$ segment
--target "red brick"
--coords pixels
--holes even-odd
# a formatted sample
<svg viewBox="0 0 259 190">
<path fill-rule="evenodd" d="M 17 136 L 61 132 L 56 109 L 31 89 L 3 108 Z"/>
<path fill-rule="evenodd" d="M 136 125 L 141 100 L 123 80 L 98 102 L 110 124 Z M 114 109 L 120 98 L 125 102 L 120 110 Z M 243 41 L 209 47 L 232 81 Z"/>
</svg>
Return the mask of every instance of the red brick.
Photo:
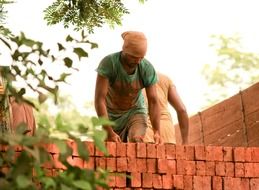
<svg viewBox="0 0 259 190">
<path fill-rule="evenodd" d="M 120 172 L 126 172 L 128 168 L 127 163 L 127 158 L 125 157 L 119 157 L 116 159 L 117 171 Z"/>
<path fill-rule="evenodd" d="M 185 150 L 185 146 L 181 145 L 176 145 L 176 159 L 179 160 L 185 160 L 186 159 Z"/>
<path fill-rule="evenodd" d="M 233 161 L 233 148 L 231 147 L 223 147 L 223 161 Z"/>
<path fill-rule="evenodd" d="M 79 157 L 73 157 L 75 156 L 72 157 L 73 161 L 73 166 L 76 166 L 82 169 L 84 165 L 84 160 L 83 159 Z"/>
<path fill-rule="evenodd" d="M 235 163 L 235 177 L 245 177 L 245 171 L 244 164 L 242 163 Z"/>
<path fill-rule="evenodd" d="M 126 174 L 124 173 L 120 173 L 120 175 L 116 175 L 115 177 L 116 187 L 126 187 Z"/>
<path fill-rule="evenodd" d="M 87 148 L 87 150 L 89 154 L 89 156 L 94 156 L 95 154 L 95 147 L 94 142 L 90 141 L 86 141 L 84 142 Z"/>
<path fill-rule="evenodd" d="M 259 163 L 254 163 L 254 177 L 259 177 Z"/>
<path fill-rule="evenodd" d="M 184 170 L 185 164 L 185 160 L 179 160 L 181 159 L 177 160 L 176 161 L 176 171 L 178 175 L 184 175 L 185 173 L 185 168 Z"/>
<path fill-rule="evenodd" d="M 142 173 L 142 187 L 145 188 L 152 188 L 153 184 L 152 183 L 152 179 L 151 181 L 152 177 L 152 173 Z"/>
<path fill-rule="evenodd" d="M 141 182 L 141 173 L 137 172 L 133 172 L 132 174 L 131 172 L 131 187 L 141 187 L 142 183 Z"/>
<path fill-rule="evenodd" d="M 137 158 L 136 160 L 136 164 L 137 168 L 136 168 L 138 172 L 147 172 L 147 160 L 143 158 Z"/>
<path fill-rule="evenodd" d="M 153 187 L 156 189 L 162 189 L 163 185 L 162 179 L 162 175 L 158 174 L 154 174 L 152 175 Z"/>
<path fill-rule="evenodd" d="M 41 144 L 41 147 L 44 149 L 46 149 L 44 150 L 50 153 L 54 152 L 53 151 L 53 144 L 52 143 L 49 143 L 45 144 Z M 1 149 L 0 151 L 2 151 Z"/>
<path fill-rule="evenodd" d="M 136 157 L 136 143 L 127 143 L 127 157 Z"/>
<path fill-rule="evenodd" d="M 237 162 L 244 162 L 245 160 L 245 148 L 243 147 L 235 147 L 234 150 L 234 161 Z"/>
<path fill-rule="evenodd" d="M 196 162 L 198 160 L 205 160 L 206 159 L 205 155 L 206 157 L 205 151 L 205 147 L 201 145 L 197 145 L 196 147 L 195 145 L 195 158 Z"/>
<path fill-rule="evenodd" d="M 119 157 L 126 157 L 127 155 L 127 143 L 120 143 L 122 142 L 116 144 L 116 156 Z"/>
<path fill-rule="evenodd" d="M 210 176 L 214 176 L 215 174 L 215 162 L 211 162 L 210 161 L 206 162 L 206 175 Z"/>
<path fill-rule="evenodd" d="M 183 177 L 184 185 L 184 190 L 193 190 L 193 176 L 190 176 L 188 175 Z"/>
<path fill-rule="evenodd" d="M 116 158 L 112 157 L 108 157 L 107 159 L 106 157 L 106 167 L 109 172 L 113 172 L 116 171 L 117 167 L 116 166 Z"/>
<path fill-rule="evenodd" d="M 239 190 L 250 190 L 249 181 L 249 179 L 245 178 L 233 178 L 233 185 L 232 189 Z"/>
<path fill-rule="evenodd" d="M 193 181 L 193 189 L 202 190 L 211 190 L 211 176 L 194 176 Z"/>
<path fill-rule="evenodd" d="M 252 153 L 252 161 L 255 162 L 259 162 L 259 147 L 253 147 L 252 151 L 251 155 Z"/>
<path fill-rule="evenodd" d="M 175 146 L 177 145 L 173 144 L 167 143 L 165 145 L 165 155 L 167 159 L 176 159 L 176 147 Z"/>
<path fill-rule="evenodd" d="M 88 161 L 84 161 L 84 168 L 89 169 L 95 169 L 95 157 L 89 157 L 89 160 Z"/>
<path fill-rule="evenodd" d="M 115 187 L 116 185 L 116 179 L 115 174 L 109 173 L 108 178 L 108 186 L 111 187 Z"/>
<path fill-rule="evenodd" d="M 157 158 L 164 159 L 165 157 L 165 148 L 164 144 L 158 144 L 156 145 L 157 153 Z"/>
<path fill-rule="evenodd" d="M 185 148 L 186 160 L 194 160 L 194 153 L 195 151 L 193 146 L 185 146 Z"/>
<path fill-rule="evenodd" d="M 158 173 L 167 173 L 168 169 L 167 164 L 167 159 L 157 159 Z"/>
<path fill-rule="evenodd" d="M 70 146 L 72 149 L 72 155 L 75 156 L 79 156 L 77 145 L 78 144 L 74 141 L 72 141 L 70 142 Z"/>
<path fill-rule="evenodd" d="M 116 142 L 106 142 L 106 147 L 108 152 L 108 156 L 112 157 L 116 157 L 116 148 L 117 148 L 116 144 L 117 146 Z"/>
<path fill-rule="evenodd" d="M 163 190 L 164 189 L 173 189 L 173 179 L 171 174 L 165 174 L 167 175 L 162 175 Z"/>
<path fill-rule="evenodd" d="M 183 172 L 187 175 L 195 175 L 196 173 L 196 166 L 195 161 L 185 161 L 185 167 L 184 165 L 185 172 Z"/>
<path fill-rule="evenodd" d="M 152 158 L 148 158 L 150 159 L 147 159 L 147 172 L 154 173 L 158 172 L 157 171 L 157 159 Z"/>
<path fill-rule="evenodd" d="M 245 177 L 254 177 L 254 163 L 244 163 L 245 171 Z"/>
<path fill-rule="evenodd" d="M 157 153 L 156 144 L 152 143 L 147 143 L 147 158 L 156 158 L 157 157 Z"/>
<path fill-rule="evenodd" d="M 222 177 L 217 176 L 213 176 L 212 179 L 212 189 L 215 190 L 223 190 L 223 182 Z"/>
<path fill-rule="evenodd" d="M 216 146 L 206 146 L 205 150 L 206 152 L 206 160 L 209 161 L 223 161 L 223 152 L 222 147 Z"/>
<path fill-rule="evenodd" d="M 106 169 L 106 158 L 104 157 L 95 157 L 95 164 L 96 168 L 99 168 Z"/>
<path fill-rule="evenodd" d="M 226 176 L 230 177 L 234 177 L 234 163 L 230 162 L 226 162 L 225 164 L 226 172 Z"/>
<path fill-rule="evenodd" d="M 176 174 L 176 161 L 174 160 L 167 160 L 167 167 L 168 165 L 167 173 L 170 174 Z"/>
<path fill-rule="evenodd" d="M 147 156 L 146 151 L 146 143 L 136 143 L 137 153 L 137 158 L 146 158 L 146 154 Z"/>
<path fill-rule="evenodd" d="M 58 146 L 56 144 L 52 144 L 52 146 L 51 153 L 58 154 L 60 153 Z"/>
<path fill-rule="evenodd" d="M 251 147 L 246 147 L 245 152 L 245 161 L 248 162 L 252 162 L 253 160 L 253 148 Z"/>
<path fill-rule="evenodd" d="M 198 176 L 202 176 L 206 175 L 206 162 L 204 161 L 196 161 L 196 175 Z"/>
<path fill-rule="evenodd" d="M 174 187 L 177 189 L 184 189 L 183 175 L 173 175 L 173 179 Z"/>
<path fill-rule="evenodd" d="M 259 188 L 259 178 L 254 178 L 250 179 L 250 190 L 258 190 Z"/>
<path fill-rule="evenodd" d="M 215 170 L 216 176 L 225 176 L 226 174 L 226 167 L 225 162 L 216 162 L 215 165 Z"/>
<path fill-rule="evenodd" d="M 95 152 L 95 156 L 99 157 L 103 157 L 104 155 L 104 153 L 97 147 L 96 146 Z"/>
<path fill-rule="evenodd" d="M 234 186 L 233 182 L 233 178 L 231 177 L 224 177 L 223 180 L 224 178 L 224 183 L 222 184 L 224 184 L 223 188 L 225 189 L 223 190 L 233 190 L 233 184 Z"/>
<path fill-rule="evenodd" d="M 127 168 L 128 166 L 127 171 L 130 172 L 137 172 L 138 171 L 137 168 L 137 162 L 135 157 L 127 157 Z"/>
</svg>

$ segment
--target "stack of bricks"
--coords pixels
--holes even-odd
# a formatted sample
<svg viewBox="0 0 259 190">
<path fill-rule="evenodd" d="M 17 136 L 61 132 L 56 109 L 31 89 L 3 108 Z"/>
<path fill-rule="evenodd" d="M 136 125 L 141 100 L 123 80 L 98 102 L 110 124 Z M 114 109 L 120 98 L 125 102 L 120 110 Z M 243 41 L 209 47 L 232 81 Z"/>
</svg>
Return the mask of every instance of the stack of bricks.
<svg viewBox="0 0 259 190">
<path fill-rule="evenodd" d="M 70 142 L 73 149 L 73 154 L 68 161 L 73 165 L 82 168 L 92 169 L 96 170 L 98 167 L 109 170 L 110 174 L 109 179 L 109 185 L 111 190 L 128 190 L 132 189 L 136 190 L 167 189 L 202 190 L 259 190 L 259 147 L 232 147 L 210 146 L 185 146 L 170 144 L 162 144 L 158 145 L 150 143 L 121 143 L 107 142 L 106 145 L 108 152 L 106 156 L 96 148 L 92 142 L 85 142 L 88 148 L 90 157 L 89 161 L 85 161 L 80 158 L 77 152 L 76 143 Z M 54 164 L 46 163 L 44 166 L 49 175 L 55 175 L 56 170 L 67 169 L 58 161 L 59 151 L 56 146 L 52 145 L 45 146 L 52 157 Z"/>
</svg>

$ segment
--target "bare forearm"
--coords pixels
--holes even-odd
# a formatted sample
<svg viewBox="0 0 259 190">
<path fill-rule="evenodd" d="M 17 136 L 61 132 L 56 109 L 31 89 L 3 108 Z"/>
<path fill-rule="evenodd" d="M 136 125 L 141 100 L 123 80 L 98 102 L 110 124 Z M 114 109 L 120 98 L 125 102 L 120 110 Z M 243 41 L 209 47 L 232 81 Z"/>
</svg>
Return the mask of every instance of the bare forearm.
<svg viewBox="0 0 259 190">
<path fill-rule="evenodd" d="M 181 133 L 182 140 L 182 144 L 186 144 L 188 143 L 189 127 L 189 120 L 188 115 L 186 111 L 184 111 L 182 112 L 177 114 L 179 125 Z"/>
<path fill-rule="evenodd" d="M 158 132 L 160 133 L 160 107 L 158 104 L 159 103 L 151 103 L 149 106 L 149 110 L 150 120 L 153 127 L 154 132 Z"/>
<path fill-rule="evenodd" d="M 95 107 L 98 117 L 102 117 L 108 119 L 108 115 L 106 107 L 105 101 L 97 101 L 99 102 L 95 102 Z M 107 131 L 108 135 L 113 131 L 111 126 L 105 125 L 102 127 Z"/>
</svg>

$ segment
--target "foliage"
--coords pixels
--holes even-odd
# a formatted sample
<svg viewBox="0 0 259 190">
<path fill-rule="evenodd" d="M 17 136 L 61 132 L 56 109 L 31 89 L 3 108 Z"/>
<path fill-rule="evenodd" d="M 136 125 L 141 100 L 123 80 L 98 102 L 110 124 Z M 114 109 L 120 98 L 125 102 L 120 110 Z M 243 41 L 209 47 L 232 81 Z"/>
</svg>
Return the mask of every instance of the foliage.
<svg viewBox="0 0 259 190">
<path fill-rule="evenodd" d="M 50 26 L 51 25 L 63 22 L 64 27 L 66 28 L 72 25 L 75 27 L 75 30 L 79 30 L 87 27 L 88 32 L 93 33 L 95 27 L 100 27 L 104 25 L 102 24 L 109 23 L 112 27 L 116 24 L 121 24 L 121 20 L 123 15 L 129 13 L 127 9 L 126 9 L 121 1 L 107 0 L 97 0 L 93 1 L 77 0 L 57 0 L 43 12 L 45 12 L 45 18 Z"/>
<path fill-rule="evenodd" d="M 228 96 L 233 95 L 233 91 L 230 89 L 238 90 L 246 88 L 251 85 L 259 81 L 259 76 L 257 72 L 259 69 L 259 54 L 243 51 L 241 44 L 241 40 L 239 36 L 235 36 L 229 37 L 222 35 L 217 36 L 215 35 L 211 38 L 217 40 L 211 45 L 216 49 L 216 53 L 218 58 L 216 65 L 206 64 L 203 69 L 202 73 L 206 80 L 209 86 L 207 95 L 207 99 L 210 104 L 214 103 L 221 100 L 221 101 Z M 211 92 L 215 93 L 214 96 Z"/>
<path fill-rule="evenodd" d="M 73 134 L 73 131 L 79 131 L 84 132 L 84 134 L 94 139 L 96 145 L 100 150 L 105 152 L 105 148 L 103 142 L 106 137 L 106 133 L 96 129 L 95 122 L 96 118 L 92 118 L 92 125 L 81 124 L 77 126 L 73 126 L 68 123 L 66 123 L 58 116 L 55 121 L 57 127 L 49 126 L 48 121 L 42 122 L 37 130 L 37 134 L 35 136 L 31 137 L 23 135 L 23 131 L 25 130 L 24 126 L 19 127 L 15 135 L 7 133 L 0 135 L 1 147 L 4 145 L 8 145 L 7 150 L 0 152 L 0 190 L 19 189 L 40 189 L 53 189 L 96 189 L 97 185 L 108 189 L 107 182 L 107 177 L 108 173 L 106 171 L 99 169 L 95 171 L 88 169 L 81 169 L 70 164 L 67 159 L 72 154 L 72 150 L 67 142 L 67 138 L 76 142 L 78 150 L 79 156 L 86 161 L 89 159 L 89 155 L 87 147 L 77 136 Z M 52 144 L 52 143 L 57 145 L 60 151 L 59 160 L 67 169 L 64 171 L 57 171 L 56 175 L 52 176 L 48 175 L 46 168 L 42 167 L 46 163 L 51 161 L 49 152 L 47 153 L 44 145 Z M 22 146 L 23 148 L 20 153 L 15 152 L 16 148 Z"/>
</svg>

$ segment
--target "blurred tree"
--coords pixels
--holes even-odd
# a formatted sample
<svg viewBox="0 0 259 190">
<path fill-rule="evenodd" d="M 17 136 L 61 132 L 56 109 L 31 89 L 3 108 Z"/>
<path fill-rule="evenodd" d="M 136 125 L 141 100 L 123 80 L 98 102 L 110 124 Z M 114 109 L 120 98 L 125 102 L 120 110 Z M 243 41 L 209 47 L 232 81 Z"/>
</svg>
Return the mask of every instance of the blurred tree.
<svg viewBox="0 0 259 190">
<path fill-rule="evenodd" d="M 207 105 L 204 107 L 208 107 L 236 93 L 240 90 L 244 89 L 253 84 L 259 81 L 259 76 L 258 72 L 259 68 L 259 54 L 257 53 L 248 52 L 243 50 L 240 37 L 236 35 L 229 37 L 222 35 L 213 35 L 212 37 L 215 41 L 211 46 L 215 48 L 218 60 L 216 64 L 207 64 L 203 67 L 202 74 L 205 78 L 208 84 L 208 91 L 204 94 L 207 99 Z"/>
</svg>

